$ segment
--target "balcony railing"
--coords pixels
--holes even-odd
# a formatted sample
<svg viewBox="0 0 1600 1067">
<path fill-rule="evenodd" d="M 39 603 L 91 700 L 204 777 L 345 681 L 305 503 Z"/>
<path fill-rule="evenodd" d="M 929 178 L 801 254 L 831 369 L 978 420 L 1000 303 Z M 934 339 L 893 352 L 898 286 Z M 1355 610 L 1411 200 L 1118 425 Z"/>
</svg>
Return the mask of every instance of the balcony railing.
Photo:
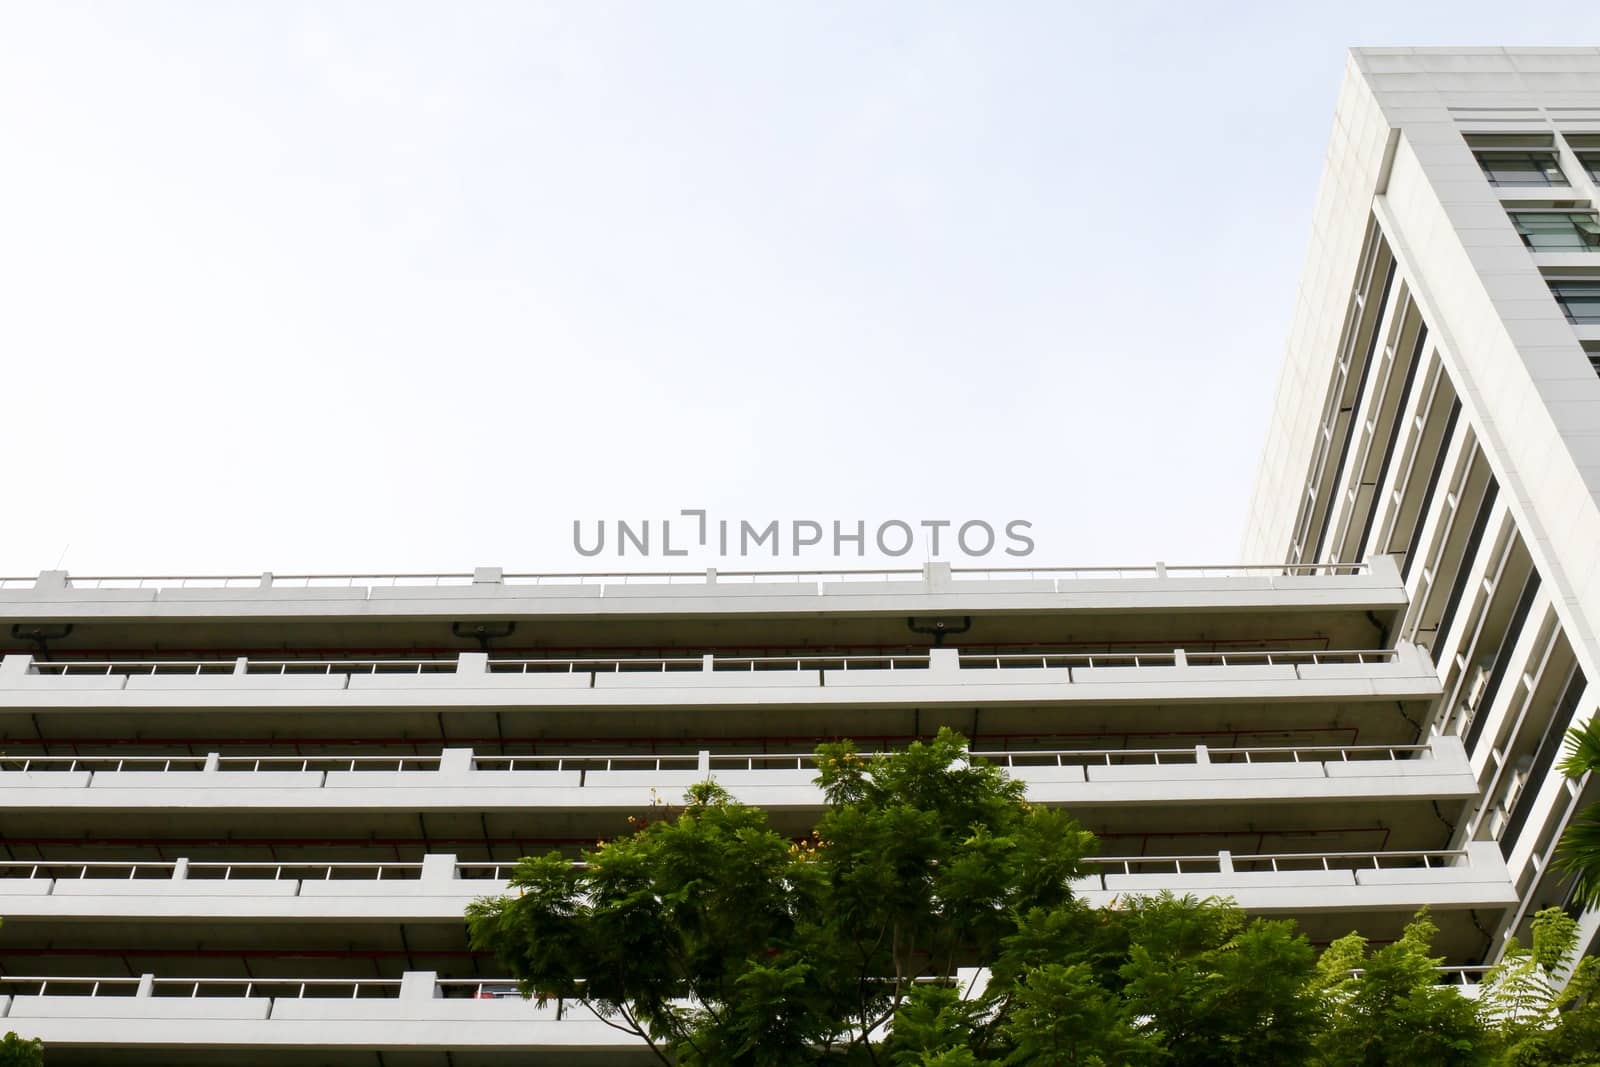
<svg viewBox="0 0 1600 1067">
<path fill-rule="evenodd" d="M 259 660 L 240 658 L 232 660 L 181 661 L 171 660 L 66 661 L 35 661 L 32 666 L 34 674 L 52 676 L 171 676 L 298 675 L 455 674 L 460 663 L 456 658 L 424 660 Z"/>
<path fill-rule="evenodd" d="M 1101 766 L 1149 764 L 1154 766 L 1239 763 L 1246 764 L 1391 761 L 1421 758 L 1433 750 L 1429 744 L 1406 745 L 1282 746 L 1213 748 L 1209 747 L 1089 750 L 1023 750 L 973 751 L 971 755 L 1014 769 L 1043 766 Z"/>
<path fill-rule="evenodd" d="M 1190 666 L 1219 666 L 1223 667 L 1373 664 L 1393 662 L 1397 656 L 1396 649 L 1364 649 L 1360 650 L 1327 650 L 1173 651 L 1078 653 L 961 653 L 960 664 L 963 669 L 1052 668 L 1120 668 Z"/>
<path fill-rule="evenodd" d="M 375 881 L 418 880 L 424 867 L 421 863 L 392 861 L 362 862 L 227 862 L 179 860 L 168 861 L 0 861 L 0 879 L 103 880 L 133 881 L 140 880 L 170 880 L 180 877 L 187 880 L 244 881 L 320 881 L 353 880 Z"/>
<path fill-rule="evenodd" d="M 190 756 L 139 756 L 105 755 L 60 756 L 41 755 L 35 756 L 0 757 L 0 772 L 142 772 L 151 773 L 216 771 L 227 773 L 294 772 L 363 772 L 436 771 L 440 769 L 440 756 L 389 756 L 367 755 L 345 756 L 227 755 Z"/>
<path fill-rule="evenodd" d="M 701 751 L 676 753 L 476 754 L 471 749 L 449 748 L 436 755 L 207 755 L 203 756 L 75 755 L 25 755 L 0 757 L 0 785 L 8 773 L 41 773 L 64 772 L 167 774 L 360 773 L 378 776 L 384 773 L 466 771 L 493 774 L 501 772 L 614 772 L 618 771 L 709 772 L 811 771 L 816 767 L 815 753 L 733 752 Z M 1431 743 L 1383 745 L 1289 745 L 1283 746 L 972 750 L 968 755 L 1022 773 L 1038 767 L 1068 767 L 1237 765 L 1390 762 L 1422 759 L 1434 752 Z"/>
<path fill-rule="evenodd" d="M 335 997 L 353 999 L 394 999 L 400 996 L 402 981 L 398 979 L 329 979 L 315 978 L 289 979 L 128 977 L 2 976 L 0 980 L 0 992 L 18 996 L 65 996 L 130 998 L 141 995 L 141 985 L 146 991 L 142 995 L 158 997 L 307 999 L 315 997 Z"/>
<path fill-rule="evenodd" d="M 919 582 L 931 572 L 925 568 L 847 568 L 825 569 L 574 572 L 447 572 L 315 574 L 112 575 L 60 576 L 59 580 L 70 590 L 209 590 L 425 589 L 470 587 L 487 591 L 494 587 L 676 585 L 789 583 L 821 587 L 826 584 L 860 582 Z M 1344 576 L 1364 574 L 1370 569 L 1367 563 L 1246 564 L 1153 565 L 1077 567 L 1012 567 L 950 566 L 947 571 L 955 579 L 1028 580 L 1063 584 L 1106 579 L 1155 579 Z M 0 577 L 0 591 L 39 589 L 40 576 Z"/>
<path fill-rule="evenodd" d="M 947 649 L 902 653 L 771 656 L 721 656 L 529 658 L 447 659 L 345 659 L 261 660 L 243 657 L 226 660 L 172 660 L 153 658 L 98 661 L 28 661 L 26 674 L 51 677 L 124 677 L 458 675 L 578 675 L 746 673 L 819 673 L 874 671 L 926 671 L 935 667 L 934 657 L 947 652 L 961 670 L 1064 669 L 1069 681 L 1076 670 L 1128 669 L 1160 667 L 1287 667 L 1390 664 L 1400 660 L 1400 649 L 1378 649 L 1195 651 L 1177 649 L 1146 651 L 986 653 Z"/>
<path fill-rule="evenodd" d="M 0 879 L 70 881 L 134 881 L 321 882 L 427 882 L 437 888 L 439 880 L 503 881 L 508 878 L 520 860 L 455 862 L 454 857 L 440 856 L 426 862 L 390 861 L 362 862 L 236 862 L 176 860 L 142 861 L 0 860 Z M 1261 872 L 1281 874 L 1310 871 L 1439 870 L 1469 866 L 1472 853 L 1466 849 L 1449 850 L 1239 854 L 1228 852 L 1208 854 L 1087 857 L 1082 863 L 1106 875 L 1192 875 Z"/>
<path fill-rule="evenodd" d="M 1083 862 L 1103 868 L 1110 873 L 1133 874 L 1215 874 L 1224 872 L 1271 871 L 1277 873 L 1314 870 L 1345 871 L 1457 867 L 1469 862 L 1469 850 L 1453 850 L 1354 852 L 1243 854 L 1222 853 L 1207 855 L 1112 857 L 1102 856 L 1088 858 Z"/>
<path fill-rule="evenodd" d="M 195 861 L 184 858 L 146 861 L 20 860 L 0 861 L 0 881 L 42 881 L 56 884 L 154 882 L 181 887 L 185 882 L 272 883 L 301 883 L 353 882 L 415 885 L 425 880 L 436 890 L 442 876 L 446 888 L 458 880 L 506 880 L 518 861 L 455 862 L 452 856 L 441 856 L 442 864 L 405 861 L 348 862 L 286 861 Z M 115 895 L 114 886 L 106 890 Z"/>
<path fill-rule="evenodd" d="M 149 976 L 0 976 L 0 994 L 19 996 L 73 997 L 106 999 L 144 996 L 195 999 L 305 999 L 320 998 L 397 1000 L 405 996 L 403 979 L 154 977 Z M 418 991 L 428 1000 L 483 1000 L 522 999 L 516 979 L 432 979 Z M 1478 986 L 1491 967 L 1484 965 L 1436 967 L 1439 985 L 1467 988 Z M 1350 972 L 1352 976 L 1362 973 L 1359 969 Z"/>
</svg>

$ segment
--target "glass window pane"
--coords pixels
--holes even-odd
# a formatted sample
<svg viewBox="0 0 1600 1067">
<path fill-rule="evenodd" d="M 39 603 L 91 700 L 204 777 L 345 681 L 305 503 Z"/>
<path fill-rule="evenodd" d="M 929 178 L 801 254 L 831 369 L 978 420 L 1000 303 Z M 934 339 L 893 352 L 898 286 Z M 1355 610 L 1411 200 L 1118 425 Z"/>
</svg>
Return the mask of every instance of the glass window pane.
<svg viewBox="0 0 1600 1067">
<path fill-rule="evenodd" d="M 1571 322 L 1578 324 L 1600 324 L 1600 281 L 1557 280 L 1550 283 L 1553 294 Z"/>
<path fill-rule="evenodd" d="M 1571 212 L 1512 212 L 1511 218 L 1519 234 L 1530 249 L 1541 252 L 1569 252 L 1600 251 L 1600 221 L 1593 215 Z"/>
<path fill-rule="evenodd" d="M 1493 185 L 1563 185 L 1568 184 L 1553 153 L 1515 152 L 1477 152 L 1476 156 L 1485 174 Z"/>
</svg>

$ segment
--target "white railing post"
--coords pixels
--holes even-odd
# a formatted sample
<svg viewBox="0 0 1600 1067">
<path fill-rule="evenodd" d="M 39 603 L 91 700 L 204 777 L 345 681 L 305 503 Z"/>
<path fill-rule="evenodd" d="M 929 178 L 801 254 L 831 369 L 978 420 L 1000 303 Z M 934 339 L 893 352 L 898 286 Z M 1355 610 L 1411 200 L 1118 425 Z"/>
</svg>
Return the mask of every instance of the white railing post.
<svg viewBox="0 0 1600 1067">
<path fill-rule="evenodd" d="M 203 766 L 203 772 L 207 773 L 216 772 L 220 769 L 220 753 L 214 752 L 207 752 Z"/>
<path fill-rule="evenodd" d="M 259 584 L 259 588 L 264 590 L 272 588 L 274 579 L 273 572 L 264 572 L 260 575 Z"/>
<path fill-rule="evenodd" d="M 1183 648 L 1177 648 L 1173 650 L 1174 665 L 1178 667 L 1188 667 L 1188 662 L 1186 652 Z"/>
<path fill-rule="evenodd" d="M 702 655 L 702 665 L 701 670 L 705 673 L 709 673 L 714 671 L 714 654 L 707 653 Z"/>
<path fill-rule="evenodd" d="M 461 652 L 458 657 L 456 675 L 486 675 L 488 671 L 488 654 L 484 652 Z"/>
<path fill-rule="evenodd" d="M 699 750 L 698 755 L 697 772 L 701 780 L 708 780 L 711 774 L 710 759 L 710 752 L 707 750 Z"/>
<path fill-rule="evenodd" d="M 174 863 L 172 874 L 172 880 L 186 880 L 189 868 L 190 861 L 188 858 L 180 857 Z"/>
<path fill-rule="evenodd" d="M 236 676 L 243 676 L 248 674 L 248 665 L 249 661 L 247 657 L 242 656 L 235 658 L 232 674 Z"/>
<path fill-rule="evenodd" d="M 68 572 L 64 570 L 44 570 L 39 573 L 34 585 L 34 592 L 47 592 L 66 591 L 69 587 L 69 579 Z"/>
<path fill-rule="evenodd" d="M 1231 875 L 1235 873 L 1232 856 L 1230 850 L 1221 850 L 1218 854 L 1219 873 Z"/>
<path fill-rule="evenodd" d="M 1200 744 L 1195 747 L 1195 761 L 1197 766 L 1207 766 L 1211 764 L 1208 745 Z"/>
<path fill-rule="evenodd" d="M 951 590 L 953 581 L 951 563 L 942 561 L 931 561 L 924 564 L 923 573 L 923 579 L 928 592 L 947 592 Z"/>
<path fill-rule="evenodd" d="M 1158 560 L 1155 564 L 1155 575 L 1158 580 L 1167 578 L 1167 564 L 1163 561 Z"/>
<path fill-rule="evenodd" d="M 489 585 L 504 585 L 503 571 L 502 567 L 476 567 L 473 573 L 472 586 Z"/>
<path fill-rule="evenodd" d="M 16 680 L 32 672 L 32 664 L 33 658 L 31 654 L 8 654 L 0 658 L 0 679 L 4 680 L 6 684 L 16 684 Z"/>
<path fill-rule="evenodd" d="M 930 673 L 954 675 L 960 673 L 960 650 L 955 648 L 931 648 L 929 652 L 929 669 Z"/>
<path fill-rule="evenodd" d="M 145 973 L 140 975 L 135 995 L 136 997 L 145 998 L 153 997 L 153 985 L 155 976 L 151 973 Z"/>
</svg>

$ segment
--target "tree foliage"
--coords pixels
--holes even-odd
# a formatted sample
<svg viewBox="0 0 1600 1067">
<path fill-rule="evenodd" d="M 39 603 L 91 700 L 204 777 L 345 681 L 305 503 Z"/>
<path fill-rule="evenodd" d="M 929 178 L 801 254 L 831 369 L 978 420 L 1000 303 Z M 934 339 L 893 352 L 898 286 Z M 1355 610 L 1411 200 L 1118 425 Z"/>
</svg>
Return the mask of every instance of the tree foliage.
<svg viewBox="0 0 1600 1067">
<path fill-rule="evenodd" d="M 1422 1067 L 1463 1067 L 1487 1062 L 1487 1042 L 1478 1004 L 1438 981 L 1440 959 L 1431 955 L 1431 942 L 1438 929 L 1424 910 L 1407 928 L 1397 941 L 1369 953 L 1365 938 L 1353 933 L 1330 944 L 1318 964 L 1322 987 L 1328 998 L 1328 1023 L 1318 1039 L 1317 1062 L 1330 1067 L 1373 1067 L 1401 1063 Z"/>
<path fill-rule="evenodd" d="M 29 1039 L 21 1037 L 14 1032 L 7 1032 L 0 1040 L 0 1067 L 42 1067 L 44 1061 L 42 1040 L 37 1039 Z"/>
<path fill-rule="evenodd" d="M 1143 1029 L 1166 1050 L 1164 1061 L 1181 1067 L 1204 1067 L 1243 1064 L 1268 1065 L 1303 1062 L 1320 1023 L 1321 1006 L 1310 985 L 1316 962 L 1314 949 L 1287 921 L 1247 921 L 1239 909 L 1217 900 L 1200 901 L 1164 894 L 1130 901 L 1128 911 L 1129 960 L 1118 971 L 1127 984 L 1122 992 L 1145 1023 Z"/>
<path fill-rule="evenodd" d="M 1576 936 L 1573 922 L 1555 909 L 1536 918 L 1532 946 L 1514 944 L 1475 1002 L 1439 982 L 1434 923 L 1421 912 L 1397 942 L 1374 948 L 1352 933 L 1318 954 L 1291 922 L 1250 919 L 1229 901 L 1159 894 L 1092 909 L 1071 891 L 1095 839 L 1059 810 L 1035 807 L 1000 769 L 968 757 L 960 735 L 945 731 L 893 755 L 863 755 L 846 741 L 818 747 L 818 779 L 829 804 L 811 836 L 795 842 L 774 831 L 766 816 L 708 781 L 690 789 L 682 806 L 635 821 L 634 830 L 571 859 L 557 854 L 522 860 L 512 877 L 513 895 L 476 901 L 467 914 L 472 944 L 492 951 L 532 998 L 580 1002 L 610 1024 L 649 1042 L 661 1062 L 689 1067 L 774 1067 L 804 1064 L 958 1067 L 980 1064 L 1195 1067 L 1294 1064 L 1346 1067 L 1600 1063 L 1597 968 L 1585 960 L 1563 990 Z"/>
<path fill-rule="evenodd" d="M 1539 912 L 1532 921 L 1532 944 L 1525 948 L 1513 938 L 1499 964 L 1485 978 L 1483 994 L 1487 1013 L 1494 1021 L 1502 1047 L 1501 1062 L 1509 1067 L 1556 1067 L 1560 1065 L 1600 1065 L 1600 964 L 1594 957 L 1582 959 L 1573 966 L 1578 937 L 1576 920 L 1557 907 Z"/>
<path fill-rule="evenodd" d="M 1572 819 L 1563 833 L 1555 859 L 1556 866 L 1572 875 L 1574 880 L 1572 896 L 1576 903 L 1591 908 L 1600 907 L 1600 804 L 1589 804 Z M 1600 768 L 1600 716 L 1592 716 L 1583 726 L 1569 729 L 1560 769 L 1568 778 L 1578 779 Z"/>
</svg>

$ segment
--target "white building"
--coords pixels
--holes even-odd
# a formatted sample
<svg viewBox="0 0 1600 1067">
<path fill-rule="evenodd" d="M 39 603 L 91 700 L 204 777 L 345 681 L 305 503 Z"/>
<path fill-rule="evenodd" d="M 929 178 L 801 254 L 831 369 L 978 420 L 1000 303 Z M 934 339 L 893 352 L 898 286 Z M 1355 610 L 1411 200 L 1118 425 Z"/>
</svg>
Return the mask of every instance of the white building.
<svg viewBox="0 0 1600 1067">
<path fill-rule="evenodd" d="M 1340 100 L 1245 549 L 1246 558 L 1348 562 L 1390 553 L 1399 563 L 1409 606 L 1393 639 L 1428 647 L 1444 690 L 1426 725 L 1463 743 L 1480 793 L 1450 841 L 1495 844 L 1508 865 L 1520 903 L 1496 920 L 1489 954 L 1537 908 L 1564 901 L 1564 881 L 1548 868 L 1561 832 L 1576 809 L 1600 798 L 1600 784 L 1568 782 L 1553 772 L 1566 730 L 1590 717 L 1600 696 L 1600 503 L 1600 312 L 1600 49 L 1363 49 L 1352 54 Z"/>
<path fill-rule="evenodd" d="M 443 1065 L 630 1062 L 621 1035 L 566 1004 L 540 1009 L 509 996 L 493 961 L 469 953 L 460 916 L 519 856 L 621 833 L 627 816 L 709 774 L 798 833 L 821 807 L 806 754 L 824 736 L 892 746 L 951 724 L 1027 783 L 1035 801 L 1067 806 L 1103 840 L 1100 860 L 1079 889 L 1094 901 L 1154 888 L 1232 895 L 1251 912 L 1295 916 L 1315 941 L 1356 929 L 1390 939 L 1420 905 L 1432 905 L 1452 964 L 1479 966 L 1564 887 L 1547 862 L 1565 819 L 1595 792 L 1574 790 L 1551 770 L 1563 728 L 1593 711 L 1600 668 L 1590 609 L 1600 610 L 1600 384 L 1584 356 L 1600 342 L 1600 271 L 1590 266 L 1600 154 L 1600 50 L 1358 51 L 1351 60 L 1245 556 L 1256 566 L 974 571 L 941 564 L 900 572 L 606 576 L 468 575 L 121 579 L 47 574 L 0 581 L 0 860 L 0 1027 L 46 1038 L 52 1062 Z"/>
</svg>

